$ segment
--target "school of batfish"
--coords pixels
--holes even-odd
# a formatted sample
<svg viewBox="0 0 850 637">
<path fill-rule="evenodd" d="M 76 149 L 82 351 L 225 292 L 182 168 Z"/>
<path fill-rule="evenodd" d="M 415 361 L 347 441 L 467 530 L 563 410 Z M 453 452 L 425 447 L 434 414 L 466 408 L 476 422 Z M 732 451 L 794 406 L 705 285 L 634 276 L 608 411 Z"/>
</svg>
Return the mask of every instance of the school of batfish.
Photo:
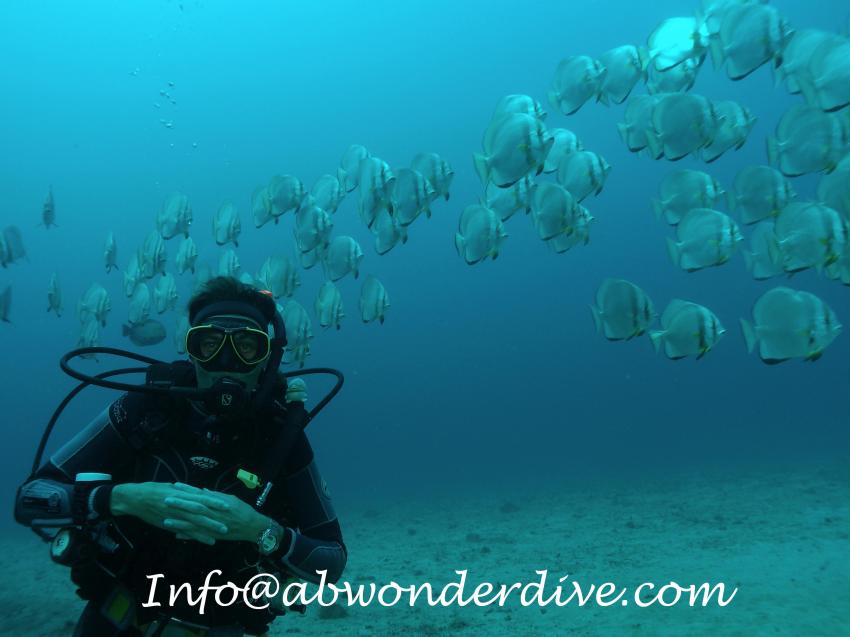
<svg viewBox="0 0 850 637">
<path fill-rule="evenodd" d="M 673 265 L 688 272 L 724 265 L 740 250 L 754 279 L 763 280 L 808 269 L 850 286 L 850 67 L 850 37 L 845 33 L 793 28 L 777 9 L 761 0 L 704 0 L 695 15 L 662 20 L 642 45 L 624 44 L 594 57 L 576 54 L 559 61 L 547 96 L 550 107 L 569 117 L 590 101 L 625 106 L 617 131 L 627 149 L 654 160 L 692 157 L 706 164 L 746 144 L 756 118 L 744 104 L 690 93 L 707 55 L 732 81 L 740 81 L 764 65 L 772 67 L 776 83 L 802 99 L 780 118 L 766 144 L 766 164 L 742 167 L 727 190 L 705 170 L 675 169 L 663 177 L 651 206 L 657 218 L 675 228 L 666 245 Z M 345 313 L 337 282 L 347 276 L 358 279 L 364 254 L 354 237 L 334 234 L 334 218 L 343 200 L 356 191 L 357 216 L 373 237 L 376 254 L 383 255 L 407 240 L 411 226 L 440 199 L 447 201 L 455 170 L 439 154 L 422 152 L 407 167 L 392 166 L 357 143 L 345 151 L 334 174 L 324 174 L 308 189 L 296 175 L 275 175 L 250 194 L 250 214 L 255 230 L 291 217 L 295 258 L 270 254 L 256 275 L 243 270 L 237 253 L 242 226 L 239 207 L 225 200 L 212 217 L 214 244 L 224 248 L 215 267 L 201 261 L 192 235 L 193 211 L 187 195 L 174 192 L 163 201 L 151 231 L 131 253 L 122 272 L 121 288 L 128 304 L 122 333 L 138 346 L 156 345 L 166 339 L 166 327 L 156 316 L 175 311 L 174 344 L 182 354 L 189 319 L 178 308 L 177 277 L 192 273 L 194 291 L 216 274 L 232 276 L 269 290 L 279 302 L 289 341 L 285 362 L 303 366 L 313 337 L 311 314 L 293 297 L 300 285 L 299 270 L 321 265 L 325 279 L 315 294 L 314 315 L 322 327 L 340 329 Z M 584 204 L 601 192 L 612 169 L 604 157 L 586 147 L 576 133 L 566 128 L 547 128 L 544 107 L 530 95 L 512 94 L 499 100 L 472 161 L 483 188 L 482 198 L 460 210 L 454 243 L 459 256 L 470 266 L 497 257 L 508 235 L 504 227 L 519 210 L 530 219 L 537 236 L 558 254 L 588 243 L 594 218 Z M 705 356 L 726 332 L 713 311 L 693 301 L 672 299 L 659 317 L 648 294 L 629 280 L 605 279 L 591 308 L 596 330 L 611 340 L 627 340 L 646 333 L 657 351 L 672 359 Z M 764 293 L 753 305 L 751 317 L 740 321 L 747 348 L 768 364 L 793 359 L 817 360 L 842 329 L 832 309 L 816 295 L 780 285 Z M 93 282 L 76 304 L 80 346 L 96 346 L 113 304 L 105 286 Z M 371 273 L 363 278 L 358 309 L 363 322 L 384 321 L 390 299 L 381 281 Z M 8 225 L 0 235 L 0 266 L 27 258 L 20 228 Z M 798 200 L 791 179 L 820 172 L 816 199 Z M 57 272 L 48 280 L 48 312 L 63 313 L 63 296 Z M 108 231 L 102 256 L 107 275 L 118 268 L 116 235 Z M 58 227 L 52 186 L 41 209 L 44 228 Z M 10 284 L 0 294 L 0 320 L 9 321 L 12 294 Z M 180 239 L 172 266 L 165 247 L 171 239 Z M 742 226 L 751 227 L 748 250 L 742 250 Z M 173 82 L 159 94 L 174 106 Z M 173 120 L 160 120 L 169 129 Z"/>
</svg>

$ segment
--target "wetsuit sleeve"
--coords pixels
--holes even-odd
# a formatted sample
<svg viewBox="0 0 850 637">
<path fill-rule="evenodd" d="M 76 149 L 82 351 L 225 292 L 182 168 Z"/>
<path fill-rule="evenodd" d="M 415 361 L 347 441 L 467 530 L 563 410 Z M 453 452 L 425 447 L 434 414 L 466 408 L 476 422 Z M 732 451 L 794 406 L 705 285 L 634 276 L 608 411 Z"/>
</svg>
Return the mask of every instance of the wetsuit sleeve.
<svg viewBox="0 0 850 637">
<path fill-rule="evenodd" d="M 133 480 L 135 449 L 126 436 L 127 413 L 125 402 L 125 395 L 106 408 L 82 430 L 58 450 L 18 490 L 15 505 L 15 520 L 29 527 L 48 520 L 52 525 L 93 523 L 110 516 L 109 508 L 112 485 Z M 75 485 L 75 475 L 84 472 L 106 473 L 112 475 L 112 483 L 91 489 Z"/>
<path fill-rule="evenodd" d="M 312 449 L 306 436 L 302 430 L 293 447 L 288 464 L 285 485 L 294 519 L 289 522 L 296 528 L 288 527 L 278 552 L 272 557 L 287 570 L 307 581 L 318 582 L 321 577 L 316 571 L 326 571 L 326 581 L 333 582 L 339 581 L 347 561 L 347 550 L 343 541 L 341 530 L 330 496 L 326 481 L 321 476 Z"/>
</svg>

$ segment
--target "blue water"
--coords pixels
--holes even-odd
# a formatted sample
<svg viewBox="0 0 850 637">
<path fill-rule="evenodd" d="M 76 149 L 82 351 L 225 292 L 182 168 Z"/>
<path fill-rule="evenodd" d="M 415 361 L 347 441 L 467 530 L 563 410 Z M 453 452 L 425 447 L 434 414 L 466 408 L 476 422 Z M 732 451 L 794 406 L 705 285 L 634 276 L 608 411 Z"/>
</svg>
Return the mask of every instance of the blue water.
<svg viewBox="0 0 850 637">
<path fill-rule="evenodd" d="M 322 173 L 334 173 L 344 149 L 357 142 L 394 166 L 406 166 L 418 151 L 438 152 L 456 168 L 450 202 L 435 201 L 433 218 L 416 220 L 407 243 L 379 258 L 356 213 L 356 192 L 348 196 L 334 217 L 334 233 L 355 235 L 366 252 L 360 280 L 340 281 L 347 316 L 340 331 L 322 331 L 315 319 L 310 366 L 337 366 L 348 378 L 343 392 L 308 430 L 323 471 L 338 500 L 516 483 L 741 466 L 820 464 L 850 460 L 846 394 L 850 338 L 844 333 L 815 364 L 793 361 L 769 368 L 747 352 L 737 324 L 763 291 L 784 283 L 820 295 L 850 326 L 849 290 L 806 271 L 786 281 L 753 282 L 740 255 L 724 266 L 686 275 L 670 264 L 664 246 L 671 229 L 653 218 L 649 204 L 663 175 L 677 167 L 704 167 L 690 158 L 675 164 L 630 154 L 616 135 L 624 107 L 588 103 L 575 117 L 563 117 L 544 102 L 557 61 L 568 54 L 597 54 L 619 44 L 641 43 L 661 19 L 690 13 L 696 2 L 321 2 L 7 2 L 0 4 L 0 183 L 2 223 L 21 227 L 30 259 L 0 272 L 0 285 L 13 284 L 12 325 L 0 324 L 4 445 L 2 451 L 3 506 L 10 510 L 14 487 L 25 477 L 44 422 L 73 382 L 59 372 L 57 358 L 77 343 L 76 301 L 95 280 L 108 288 L 114 306 L 100 343 L 131 348 L 119 329 L 127 311 L 120 271 L 105 275 L 101 251 L 108 230 L 116 234 L 120 268 L 151 229 L 164 197 L 175 190 L 190 196 L 201 260 L 215 267 L 221 250 L 212 243 L 211 218 L 222 201 L 233 200 L 241 210 L 243 231 L 238 254 L 244 269 L 255 274 L 268 254 L 293 255 L 292 214 L 257 231 L 250 217 L 250 194 L 275 174 L 294 173 L 309 187 Z M 557 256 L 538 240 L 529 220 L 520 214 L 507 222 L 508 238 L 498 259 L 469 267 L 455 253 L 453 239 L 459 213 L 482 194 L 471 160 L 497 100 L 508 93 L 528 93 L 545 103 L 549 126 L 568 127 L 614 167 L 602 195 L 584 202 L 596 218 L 590 245 Z M 705 360 L 672 362 L 654 354 L 648 338 L 613 344 L 595 333 L 588 306 L 604 277 L 626 277 L 646 290 L 659 310 L 677 296 L 704 304 L 717 314 L 729 332 Z M 747 164 L 765 163 L 764 138 L 796 98 L 775 87 L 767 66 L 736 83 L 706 62 L 692 91 L 716 99 L 736 99 L 759 117 L 746 145 L 707 168 L 725 186 Z M 845 3 L 785 1 L 773 2 L 794 26 L 833 29 L 846 15 Z M 384 282 L 392 303 L 385 325 L 360 323 L 357 302 L 362 276 L 372 272 Z M 79 429 L 115 393 L 91 389 L 68 408 L 48 452 Z M 47 281 L 54 270 L 59 273 L 66 304 L 61 320 L 45 312 Z M 303 272 L 297 298 L 309 311 L 323 278 L 319 267 Z M 38 227 L 42 202 L 52 185 L 59 228 Z M 169 339 L 144 353 L 166 359 L 177 357 L 171 339 L 176 313 L 168 313 Z M 793 181 L 801 197 L 814 196 L 815 176 Z M 180 278 L 181 301 L 188 300 L 191 276 Z M 329 384 L 309 379 L 314 401 Z M 175 106 L 159 96 L 171 81 Z M 172 269 L 179 238 L 167 244 Z M 82 365 L 100 372 L 114 361 Z"/>
</svg>

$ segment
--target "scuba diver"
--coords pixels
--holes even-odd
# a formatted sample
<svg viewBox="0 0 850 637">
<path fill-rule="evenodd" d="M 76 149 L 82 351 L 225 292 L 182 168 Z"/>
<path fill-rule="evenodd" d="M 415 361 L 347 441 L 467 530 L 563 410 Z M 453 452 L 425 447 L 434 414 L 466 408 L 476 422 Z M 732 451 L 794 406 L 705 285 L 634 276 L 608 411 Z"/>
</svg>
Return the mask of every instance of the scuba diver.
<svg viewBox="0 0 850 637">
<path fill-rule="evenodd" d="M 302 370 L 297 373 L 334 373 L 340 382 L 312 412 L 305 410 L 306 385 L 278 371 L 286 341 L 284 324 L 271 295 L 228 276 L 211 279 L 190 301 L 186 351 L 190 360 L 162 363 L 128 352 L 97 347 L 75 350 L 62 359 L 62 369 L 87 383 L 127 390 L 41 466 L 37 466 L 56 416 L 47 429 L 29 479 L 17 490 L 15 519 L 50 540 L 53 560 L 69 566 L 79 597 L 88 601 L 73 633 L 74 637 L 163 637 L 264 635 L 276 617 L 288 611 L 304 612 L 304 607 L 284 607 L 279 601 L 287 581 L 320 582 L 322 570 L 326 581 L 337 582 L 347 562 L 347 552 L 326 483 L 319 471 L 304 427 L 341 387 L 342 377 L 336 370 Z M 222 573 L 208 581 L 213 585 L 231 582 L 240 587 L 259 573 L 274 574 L 280 583 L 279 598 L 266 609 L 256 610 L 238 598 L 231 606 L 208 601 L 202 609 L 197 603 L 198 589 L 216 568 Z M 96 350 L 151 362 L 145 385 L 127 385 L 105 380 L 106 376 L 140 369 L 110 371 L 93 378 L 69 369 L 66 359 Z M 54 536 L 46 533 L 47 528 L 60 529 Z M 189 594 L 177 587 L 189 583 Z M 228 602 L 233 595 L 224 591 L 222 597 Z"/>
</svg>

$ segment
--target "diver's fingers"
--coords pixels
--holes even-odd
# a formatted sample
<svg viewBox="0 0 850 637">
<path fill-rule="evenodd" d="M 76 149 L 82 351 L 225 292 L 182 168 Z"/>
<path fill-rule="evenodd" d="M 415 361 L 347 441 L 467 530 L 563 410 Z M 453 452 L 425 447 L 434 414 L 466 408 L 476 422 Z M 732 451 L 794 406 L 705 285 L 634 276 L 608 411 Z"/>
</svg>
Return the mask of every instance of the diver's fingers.
<svg viewBox="0 0 850 637">
<path fill-rule="evenodd" d="M 182 498 L 169 496 L 164 499 L 164 503 L 170 507 L 180 509 L 189 512 L 201 514 L 207 511 L 207 507 L 203 504 L 193 499 Z"/>
<path fill-rule="evenodd" d="M 215 539 L 211 537 L 199 534 L 181 533 L 176 534 L 177 539 L 186 540 L 194 540 L 206 544 L 211 545 L 215 545 Z"/>
<path fill-rule="evenodd" d="M 166 503 L 171 504 L 177 501 L 186 502 L 194 502 L 199 503 L 211 509 L 216 510 L 227 511 L 231 509 L 230 505 L 224 497 L 216 492 L 196 490 L 198 491 L 186 492 L 186 497 L 174 496 L 166 496 Z"/>
<path fill-rule="evenodd" d="M 198 534 L 198 532 L 209 531 L 222 535 L 228 533 L 228 527 L 221 523 L 204 516 L 193 516 L 189 519 L 166 518 L 163 522 L 165 528 L 171 530 L 176 530 Z"/>
<path fill-rule="evenodd" d="M 194 497 L 179 497 L 169 496 L 164 499 L 164 503 L 169 506 L 194 513 L 203 514 L 211 511 L 230 511 L 230 504 L 219 498 L 203 496 L 198 498 Z"/>
<path fill-rule="evenodd" d="M 185 483 L 180 482 L 176 482 L 172 484 L 174 488 L 182 491 L 201 494 L 203 490 L 199 488 Z"/>
</svg>

